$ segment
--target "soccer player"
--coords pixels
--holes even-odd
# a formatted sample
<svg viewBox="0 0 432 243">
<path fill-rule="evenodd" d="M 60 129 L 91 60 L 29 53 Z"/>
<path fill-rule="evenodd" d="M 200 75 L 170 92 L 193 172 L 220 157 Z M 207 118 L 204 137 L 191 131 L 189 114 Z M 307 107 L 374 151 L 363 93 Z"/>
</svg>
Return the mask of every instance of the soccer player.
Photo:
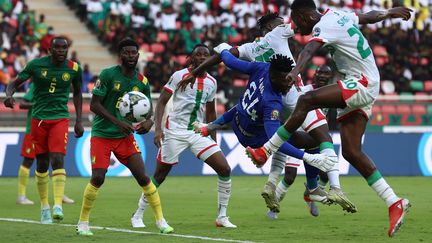
<svg viewBox="0 0 432 243">
<path fill-rule="evenodd" d="M 67 106 L 71 84 L 73 87 L 73 101 L 76 111 L 76 119 L 74 128 L 76 137 L 82 137 L 84 130 L 81 122 L 82 100 L 81 85 L 82 71 L 78 63 L 66 59 L 69 47 L 67 39 L 63 37 L 55 37 L 51 42 L 50 51 L 50 55 L 30 61 L 18 75 L 16 79 L 7 86 L 6 95 L 7 97 L 4 102 L 6 107 L 13 108 L 15 101 L 12 97 L 18 87 L 27 80 L 31 78 L 34 85 L 34 93 L 32 109 L 31 134 L 32 140 L 35 147 L 35 152 L 37 161 L 36 172 L 36 181 L 41 203 L 41 223 L 46 224 L 52 223 L 53 218 L 59 221 L 63 219 L 62 201 L 64 194 L 66 175 L 64 167 L 64 156 L 66 152 L 68 137 L 69 115 Z M 48 188 L 49 178 L 48 171 L 51 160 L 54 201 L 53 212 L 52 218 L 48 200 Z"/>
<path fill-rule="evenodd" d="M 270 13 L 259 19 L 258 24 L 264 36 L 250 43 L 246 43 L 236 48 L 229 49 L 234 56 L 249 61 L 269 62 L 270 57 L 276 54 L 281 54 L 294 60 L 288 44 L 288 39 L 294 36 L 294 26 L 292 22 L 288 24 L 283 24 L 283 19 L 276 13 Z M 327 199 L 342 206 L 343 209 L 349 212 L 356 212 L 357 210 L 355 206 L 346 196 L 342 191 L 340 186 L 338 164 L 328 172 L 330 180 L 330 188 L 329 195 L 323 195 L 324 191 L 319 190 L 316 177 L 320 171 L 305 164 L 308 168 L 307 173 L 308 187 L 311 199 L 317 201 L 326 201 Z M 317 109 L 309 112 L 302 125 L 303 130 L 313 137 L 317 142 L 319 146 L 320 153 L 327 155 L 337 161 L 337 156 L 334 150 L 333 144 L 325 117 L 321 110 Z M 287 181 L 282 181 L 277 185 L 278 177 L 284 168 L 287 158 L 285 154 L 276 151 L 272 158 L 272 166 L 268 178 L 261 195 L 268 201 L 273 202 L 270 204 L 279 205 L 274 203 L 281 195 L 281 193 L 286 193 L 294 178 Z M 188 83 L 193 83 L 196 72 L 200 72 L 213 65 L 218 64 L 221 60 L 220 55 L 215 55 L 189 73 L 179 85 L 181 89 L 186 87 Z M 283 98 L 283 103 L 287 110 L 293 111 L 298 98 L 302 93 L 293 87 Z M 292 176 L 296 174 L 296 170 L 299 164 L 291 163 L 290 166 L 285 168 L 285 174 Z M 302 83 L 299 76 L 298 81 L 301 86 Z"/>
<path fill-rule="evenodd" d="M 194 133 L 192 124 L 196 121 L 202 122 L 205 118 L 206 121 L 212 121 L 216 118 L 215 105 L 215 96 L 217 88 L 216 80 L 210 74 L 203 72 L 197 75 L 197 82 L 194 86 L 183 91 L 177 89 L 177 84 L 190 72 L 190 68 L 185 68 L 174 73 L 169 80 L 162 91 L 157 104 L 155 117 L 156 127 L 154 141 L 155 145 L 159 148 L 157 159 L 157 165 L 152 179 L 157 186 L 160 186 L 174 165 L 178 163 L 178 159 L 181 152 L 188 148 L 194 153 L 196 157 L 202 160 L 215 170 L 218 175 L 218 215 L 215 222 L 217 227 L 237 228 L 237 226 L 231 223 L 227 214 L 227 209 L 231 193 L 231 179 L 230 177 L 231 169 L 225 157 L 216 142 L 216 133 L 212 133 L 212 138 L 204 137 Z M 190 57 L 191 68 L 195 68 L 210 56 L 210 51 L 206 45 L 199 44 L 194 47 Z M 148 201 L 142 195 L 138 204 L 138 208 L 131 218 L 132 227 L 145 227 L 142 220 L 144 211 Z M 165 123 L 165 128 L 162 132 L 162 119 L 167 102 L 173 96 L 173 108 L 170 112 Z"/>
<path fill-rule="evenodd" d="M 18 197 L 16 201 L 17 205 L 32 205 L 35 203 L 26 197 L 26 189 L 30 172 L 30 169 L 33 163 L 35 156 L 35 151 L 34 146 L 32 142 L 30 131 L 32 117 L 31 115 L 32 109 L 32 104 L 34 88 L 34 84 L 30 83 L 27 91 L 19 105 L 19 108 L 28 110 L 27 113 L 26 132 L 24 137 L 21 151 L 21 155 L 23 158 L 22 164 L 19 169 L 18 174 Z M 63 203 L 73 204 L 75 201 L 68 197 L 64 193 L 63 199 Z"/>
<path fill-rule="evenodd" d="M 142 75 L 137 71 L 136 67 L 139 56 L 138 49 L 138 44 L 132 39 L 126 38 L 119 42 L 118 47 L 119 57 L 121 64 L 102 70 L 92 92 L 93 96 L 91 100 L 90 108 L 96 115 L 92 125 L 92 134 L 90 144 L 90 149 L 92 164 L 92 176 L 84 191 L 83 200 L 78 224 L 76 230 L 77 234 L 82 235 L 93 235 L 89 227 L 89 222 L 90 212 L 96 199 L 99 190 L 104 182 L 106 173 L 110 163 L 110 156 L 112 152 L 119 160 L 123 164 L 129 169 L 136 180 L 142 188 L 144 194 L 153 210 L 155 217 L 157 226 L 161 233 L 170 233 L 174 231 L 172 227 L 168 225 L 163 216 L 162 208 L 159 195 L 157 189 L 150 179 L 146 174 L 143 160 L 140 150 L 132 134 L 135 130 L 138 134 L 145 134 L 151 129 L 153 122 L 151 118 L 152 112 L 149 112 L 147 119 L 137 125 L 135 128 L 128 122 L 121 117 L 118 109 L 122 96 L 126 93 L 132 91 L 139 91 L 143 93 L 151 100 L 150 87 L 147 78 Z"/>
<path fill-rule="evenodd" d="M 313 0 L 295 0 L 291 6 L 292 13 L 291 18 L 302 35 L 312 34 L 312 37 L 299 56 L 298 65 L 287 75 L 287 79 L 294 83 L 298 75 L 305 67 L 316 51 L 323 46 L 328 47 L 333 56 L 336 66 L 342 78 L 337 83 L 308 92 L 301 96 L 294 111 L 285 123 L 263 147 L 255 149 L 248 148 L 249 152 L 257 163 L 266 161 L 268 155 L 280 147 L 302 123 L 308 111 L 321 107 L 338 108 L 338 117 L 340 124 L 342 154 L 360 173 L 366 180 L 368 184 L 388 206 L 390 223 L 388 234 L 391 238 L 398 231 L 410 206 L 409 200 L 398 197 L 382 176 L 370 158 L 362 151 L 361 141 L 374 102 L 379 93 L 380 76 L 370 47 L 359 29 L 358 24 L 376 23 L 388 18 L 401 18 L 407 21 L 410 17 L 410 9 L 402 7 L 391 8 L 385 11 L 373 11 L 363 14 L 346 13 L 341 11 L 333 11 L 329 10 L 322 14 L 317 11 Z"/>
</svg>

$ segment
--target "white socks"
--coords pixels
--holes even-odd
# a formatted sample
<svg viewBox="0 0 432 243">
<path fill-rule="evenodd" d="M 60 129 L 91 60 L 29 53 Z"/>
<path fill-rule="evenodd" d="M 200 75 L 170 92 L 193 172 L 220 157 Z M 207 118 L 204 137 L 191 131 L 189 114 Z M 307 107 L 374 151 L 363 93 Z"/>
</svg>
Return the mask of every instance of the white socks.
<svg viewBox="0 0 432 243">
<path fill-rule="evenodd" d="M 279 176 L 282 172 L 285 166 L 285 163 L 287 159 L 287 156 L 284 154 L 280 152 L 276 152 L 273 154 L 271 168 L 268 178 L 268 181 L 275 185 L 277 184 Z"/>
<path fill-rule="evenodd" d="M 393 190 L 387 183 L 384 178 L 381 178 L 371 185 L 371 186 L 377 193 L 380 198 L 383 199 L 388 207 L 395 203 L 395 202 L 399 200 L 399 199 L 396 195 Z"/>
<path fill-rule="evenodd" d="M 329 180 L 330 187 L 341 189 L 340 183 L 339 176 L 339 163 L 336 163 L 332 169 L 327 172 L 327 173 Z M 334 149 L 326 148 L 327 149 L 323 149 L 320 153 L 328 156 L 337 157 L 336 153 L 335 153 Z"/>
<path fill-rule="evenodd" d="M 276 188 L 275 195 L 276 193 L 276 200 L 277 198 L 278 202 L 281 202 L 283 199 L 288 190 L 289 186 L 286 186 L 284 182 L 283 181 L 282 179 L 278 184 Z"/>
<path fill-rule="evenodd" d="M 231 179 L 230 179 L 227 181 L 221 180 L 219 177 L 218 180 L 218 217 L 222 217 L 226 216 L 226 214 L 228 203 L 230 198 L 231 190 Z"/>
<path fill-rule="evenodd" d="M 264 148 L 268 151 L 272 151 L 270 152 L 273 153 L 279 150 L 279 149 L 285 142 L 276 132 L 269 140 L 269 141 L 264 144 Z"/>
<path fill-rule="evenodd" d="M 142 193 L 138 203 L 138 207 L 135 213 L 134 212 L 134 217 L 138 217 L 143 218 L 143 215 L 146 208 L 148 204 L 148 202 L 143 193 Z"/>
</svg>

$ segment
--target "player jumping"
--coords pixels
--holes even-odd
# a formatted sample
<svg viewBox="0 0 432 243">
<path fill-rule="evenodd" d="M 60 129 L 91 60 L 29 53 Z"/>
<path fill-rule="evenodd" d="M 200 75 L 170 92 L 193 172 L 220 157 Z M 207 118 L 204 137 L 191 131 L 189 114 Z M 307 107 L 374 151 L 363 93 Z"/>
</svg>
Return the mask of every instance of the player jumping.
<svg viewBox="0 0 432 243">
<path fill-rule="evenodd" d="M 323 14 L 318 12 L 313 0 L 295 0 L 291 6 L 292 13 L 291 17 L 297 28 L 302 35 L 312 34 L 312 38 L 299 55 L 298 64 L 287 76 L 287 80 L 296 83 L 297 75 L 304 70 L 314 53 L 324 46 L 329 49 L 338 70 L 342 77 L 337 84 L 330 85 L 308 92 L 301 96 L 294 111 L 285 123 L 263 147 L 257 149 L 246 148 L 256 163 L 265 163 L 269 155 L 285 143 L 302 123 L 309 111 L 321 107 L 338 108 L 338 119 L 340 123 L 340 130 L 343 156 L 353 165 L 388 206 L 390 223 L 388 234 L 391 238 L 398 231 L 410 206 L 409 200 L 398 197 L 382 176 L 370 158 L 362 151 L 361 142 L 371 111 L 372 106 L 379 93 L 380 76 L 369 44 L 359 29 L 358 24 L 376 23 L 388 18 L 401 18 L 407 21 L 410 17 L 410 8 L 398 7 L 383 11 L 373 11 L 363 14 L 348 13 L 328 10 Z"/>
</svg>

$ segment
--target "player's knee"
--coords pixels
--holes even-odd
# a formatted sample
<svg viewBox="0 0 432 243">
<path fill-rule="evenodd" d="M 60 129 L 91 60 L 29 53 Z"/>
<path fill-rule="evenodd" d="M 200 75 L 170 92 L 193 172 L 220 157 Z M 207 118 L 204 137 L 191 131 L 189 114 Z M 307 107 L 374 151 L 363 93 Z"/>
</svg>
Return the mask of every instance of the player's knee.
<svg viewBox="0 0 432 243">
<path fill-rule="evenodd" d="M 346 147 L 342 147 L 342 154 L 345 159 L 350 162 L 354 162 L 358 160 L 361 155 L 362 152 L 359 150 L 352 148 Z"/>
<path fill-rule="evenodd" d="M 294 182 L 297 174 L 297 170 L 293 168 L 289 167 L 285 167 L 285 169 L 284 182 L 288 185 L 292 185 Z"/>
<path fill-rule="evenodd" d="M 64 168 L 64 155 L 60 153 L 52 153 L 50 156 L 50 157 L 52 164 L 53 169 L 60 169 Z"/>
<path fill-rule="evenodd" d="M 299 106 L 305 109 L 307 109 L 311 107 L 313 103 L 313 96 L 307 93 L 301 95 L 298 100 L 297 102 L 297 106 Z"/>
<path fill-rule="evenodd" d="M 105 175 L 103 174 L 102 174 L 96 173 L 98 174 L 92 174 L 91 180 L 91 184 L 95 186 L 95 187 L 99 187 L 103 184 L 105 179 Z"/>
<path fill-rule="evenodd" d="M 155 181 L 159 184 L 163 183 L 166 177 L 166 175 L 164 174 L 155 174 L 153 177 Z"/>
<path fill-rule="evenodd" d="M 220 176 L 221 176 L 225 177 L 230 176 L 231 169 L 229 165 L 227 164 L 223 166 L 219 169 L 218 174 Z"/>
</svg>

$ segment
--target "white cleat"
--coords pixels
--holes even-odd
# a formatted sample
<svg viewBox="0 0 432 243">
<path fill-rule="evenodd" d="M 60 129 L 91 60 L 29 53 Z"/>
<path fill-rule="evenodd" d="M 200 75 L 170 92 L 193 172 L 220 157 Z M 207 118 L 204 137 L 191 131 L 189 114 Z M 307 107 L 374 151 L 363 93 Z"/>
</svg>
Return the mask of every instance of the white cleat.
<svg viewBox="0 0 432 243">
<path fill-rule="evenodd" d="M 70 198 L 66 195 L 64 195 L 62 201 L 63 203 L 68 204 L 73 204 L 76 202 L 74 200 Z"/>
<path fill-rule="evenodd" d="M 267 215 L 268 218 L 272 220 L 274 220 L 278 219 L 278 213 L 274 212 L 270 210 L 268 210 Z"/>
<path fill-rule="evenodd" d="M 25 196 L 19 196 L 16 201 L 16 204 L 21 205 L 34 205 L 34 202 L 30 200 Z"/>
<path fill-rule="evenodd" d="M 237 228 L 237 226 L 233 224 L 229 221 L 229 217 L 225 216 L 221 216 L 223 217 L 218 217 L 215 222 L 216 226 L 218 227 L 233 228 Z"/>
<path fill-rule="evenodd" d="M 88 236 L 92 236 L 93 234 L 91 230 L 90 231 L 89 223 L 87 222 L 78 222 L 77 226 L 76 227 L 76 234 L 79 235 Z"/>
<path fill-rule="evenodd" d="M 329 156 L 322 154 L 314 154 L 304 153 L 303 161 L 325 172 L 326 172 L 334 168 L 335 163 L 337 163 L 337 156 Z"/>
<path fill-rule="evenodd" d="M 131 218 L 131 223 L 133 228 L 144 228 L 146 227 L 143 221 L 142 217 L 136 216 L 134 213 Z"/>
</svg>

